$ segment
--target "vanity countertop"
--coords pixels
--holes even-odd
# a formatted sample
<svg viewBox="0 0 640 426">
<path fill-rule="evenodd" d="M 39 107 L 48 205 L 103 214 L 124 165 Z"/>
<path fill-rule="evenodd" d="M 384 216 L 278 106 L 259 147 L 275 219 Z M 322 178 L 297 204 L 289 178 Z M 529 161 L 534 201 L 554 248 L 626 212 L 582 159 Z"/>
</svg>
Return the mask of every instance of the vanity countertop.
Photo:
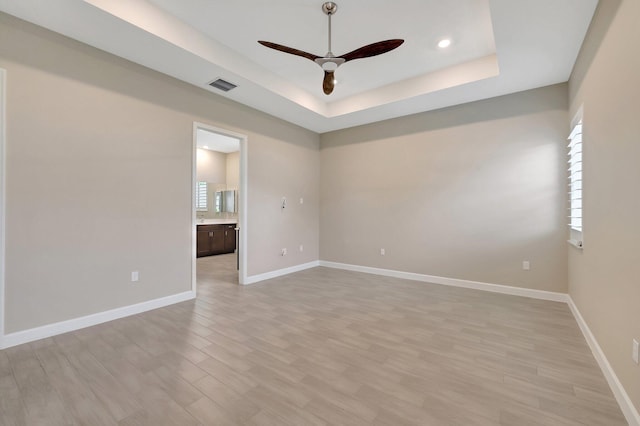
<svg viewBox="0 0 640 426">
<path fill-rule="evenodd" d="M 237 218 L 231 218 L 229 219 L 197 219 L 196 221 L 196 225 L 203 225 L 222 224 L 237 224 L 238 222 Z"/>
</svg>

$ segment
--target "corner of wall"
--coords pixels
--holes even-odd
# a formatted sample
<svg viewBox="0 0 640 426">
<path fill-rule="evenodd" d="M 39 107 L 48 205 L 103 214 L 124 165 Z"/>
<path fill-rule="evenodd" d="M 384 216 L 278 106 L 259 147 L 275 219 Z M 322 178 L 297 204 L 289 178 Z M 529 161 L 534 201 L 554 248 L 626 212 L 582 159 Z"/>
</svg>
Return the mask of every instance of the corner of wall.
<svg viewBox="0 0 640 426">
<path fill-rule="evenodd" d="M 639 336 L 636 306 L 628 301 L 639 300 L 640 288 L 635 285 L 640 268 L 635 243 L 640 235 L 640 228 L 633 225 L 638 204 L 636 199 L 624 196 L 636 189 L 638 178 L 636 163 L 640 150 L 636 142 L 637 126 L 637 112 L 640 108 L 638 92 L 640 61 L 638 55 L 628 55 L 640 35 L 637 19 L 640 14 L 640 3 L 633 0 L 613 0 L 599 3 L 577 59 L 569 81 L 570 110 L 573 115 L 584 105 L 583 159 L 585 248 L 581 251 L 569 246 L 568 253 L 569 292 L 574 313 L 630 425 L 640 425 L 640 370 L 630 359 L 631 341 Z M 609 200 L 616 200 L 616 209 L 611 209 Z"/>
<path fill-rule="evenodd" d="M 588 71 L 599 49 L 605 33 L 607 32 L 623 0 L 609 0 L 598 2 L 594 16 L 590 25 L 575 63 L 568 82 L 569 88 L 569 101 L 576 99 Z"/>
<path fill-rule="evenodd" d="M 614 370 L 590 329 L 570 295 L 567 295 L 567 303 L 583 335 L 611 389 L 627 421 L 633 426 L 640 426 L 640 416 L 629 396 L 617 376 Z"/>
</svg>

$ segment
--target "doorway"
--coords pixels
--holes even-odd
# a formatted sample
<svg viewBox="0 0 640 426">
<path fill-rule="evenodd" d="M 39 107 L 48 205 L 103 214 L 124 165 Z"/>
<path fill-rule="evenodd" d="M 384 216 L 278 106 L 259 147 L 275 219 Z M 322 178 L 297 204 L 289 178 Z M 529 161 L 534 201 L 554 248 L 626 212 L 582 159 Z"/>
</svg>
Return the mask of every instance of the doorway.
<svg viewBox="0 0 640 426">
<path fill-rule="evenodd" d="M 247 243 L 247 136 L 235 132 L 196 122 L 193 129 L 192 188 L 192 290 L 196 291 L 198 274 L 210 276 L 218 274 L 227 282 L 242 284 L 246 283 Z"/>
</svg>

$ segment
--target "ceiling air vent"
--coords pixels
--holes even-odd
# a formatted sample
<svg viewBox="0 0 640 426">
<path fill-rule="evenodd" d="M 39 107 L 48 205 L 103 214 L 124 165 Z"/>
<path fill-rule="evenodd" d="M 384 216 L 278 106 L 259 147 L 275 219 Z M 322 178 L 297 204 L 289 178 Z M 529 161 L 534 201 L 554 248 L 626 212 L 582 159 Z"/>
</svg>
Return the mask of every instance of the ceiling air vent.
<svg viewBox="0 0 640 426">
<path fill-rule="evenodd" d="M 237 87 L 235 84 L 229 82 L 219 78 L 209 83 L 209 85 L 217 89 L 227 92 Z"/>
</svg>

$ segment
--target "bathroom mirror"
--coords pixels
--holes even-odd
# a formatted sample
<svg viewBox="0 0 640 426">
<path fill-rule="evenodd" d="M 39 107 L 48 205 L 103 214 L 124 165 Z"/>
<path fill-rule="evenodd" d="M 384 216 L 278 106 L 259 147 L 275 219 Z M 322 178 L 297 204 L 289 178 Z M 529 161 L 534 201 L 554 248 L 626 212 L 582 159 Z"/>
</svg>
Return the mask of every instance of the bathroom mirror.
<svg viewBox="0 0 640 426">
<path fill-rule="evenodd" d="M 215 213 L 237 213 L 237 191 L 233 190 L 225 190 L 223 191 L 216 191 L 215 196 Z"/>
</svg>

